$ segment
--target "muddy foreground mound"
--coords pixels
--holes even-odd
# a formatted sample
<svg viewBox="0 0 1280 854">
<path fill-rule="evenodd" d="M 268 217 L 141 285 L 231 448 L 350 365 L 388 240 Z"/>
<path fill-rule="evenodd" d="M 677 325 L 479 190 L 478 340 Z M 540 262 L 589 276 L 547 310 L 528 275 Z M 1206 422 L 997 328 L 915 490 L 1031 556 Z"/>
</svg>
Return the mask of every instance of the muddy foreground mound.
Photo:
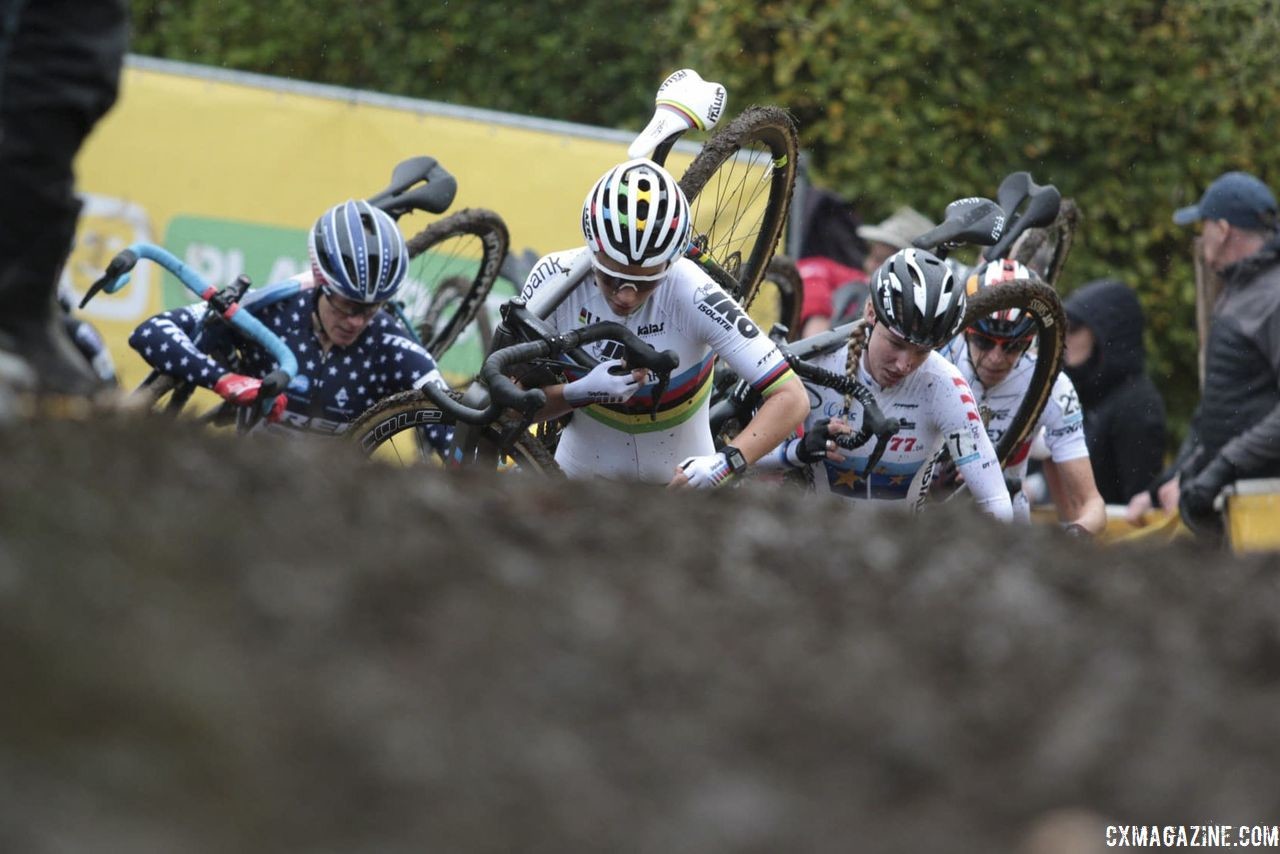
<svg viewBox="0 0 1280 854">
<path fill-rule="evenodd" d="M 1045 530 L 1011 532 L 950 504 L 915 521 L 769 490 L 675 496 L 656 489 L 371 468 L 326 446 L 241 442 L 153 423 L 11 428 L 0 434 L 0 722 L 0 852 L 523 852 L 1076 851 L 1101 849 L 1104 824 L 1268 823 L 1280 821 L 1280 579 L 1274 561 L 1232 559 L 1193 547 L 1102 550 Z"/>
</svg>

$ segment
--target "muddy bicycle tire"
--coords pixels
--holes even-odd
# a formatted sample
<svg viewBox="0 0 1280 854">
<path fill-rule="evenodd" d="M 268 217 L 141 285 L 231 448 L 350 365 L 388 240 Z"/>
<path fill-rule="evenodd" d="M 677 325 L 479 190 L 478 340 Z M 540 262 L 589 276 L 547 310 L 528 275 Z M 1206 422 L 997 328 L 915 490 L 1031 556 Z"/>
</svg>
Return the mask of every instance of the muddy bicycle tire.
<svg viewBox="0 0 1280 854">
<path fill-rule="evenodd" d="M 679 181 L 692 206 L 696 242 L 739 283 L 733 296 L 744 306 L 750 303 L 765 273 L 785 227 L 797 170 L 798 140 L 795 124 L 788 112 L 775 106 L 751 106 L 707 141 Z M 739 199 L 736 191 L 726 191 L 723 186 L 736 180 L 742 183 L 740 190 L 747 198 Z M 759 186 L 746 186 L 754 170 L 757 174 L 753 180 Z M 742 222 L 743 212 L 750 209 L 749 222 Z"/>
<path fill-rule="evenodd" d="M 406 313 L 426 348 L 438 360 L 477 317 L 496 281 L 509 247 L 509 233 L 505 223 L 497 213 L 486 209 L 470 208 L 458 211 L 431 224 L 406 242 L 410 259 L 409 277 L 424 291 L 416 298 L 411 287 L 406 307 Z M 472 242 L 478 243 L 479 258 L 453 254 Z M 436 305 L 437 298 L 453 299 L 449 304 L 453 309 L 442 323 L 437 322 L 442 313 L 442 305 Z M 451 287 L 441 289 L 446 282 Z"/>
<path fill-rule="evenodd" d="M 969 328 L 982 318 L 996 312 L 1018 308 L 1033 318 L 1038 334 L 1036 364 L 1021 404 L 995 449 L 1001 466 L 1006 466 L 1023 443 L 1028 440 L 1046 405 L 1062 365 L 1065 344 L 1066 320 L 1060 299 L 1053 289 L 1039 282 L 1022 280 L 1002 283 L 995 287 L 984 288 L 968 300 L 962 328 Z"/>
<path fill-rule="evenodd" d="M 393 394 L 374 405 L 354 421 L 346 433 L 347 438 L 366 456 L 370 457 L 394 441 L 407 440 L 422 456 L 422 445 L 418 435 L 419 428 L 452 426 L 454 422 L 452 416 L 444 412 L 419 389 Z M 523 430 L 509 446 L 502 448 L 502 454 L 513 461 L 521 470 L 544 476 L 560 476 L 561 472 L 551 455 L 536 437 Z M 484 430 L 486 438 L 495 444 L 499 442 L 499 426 L 491 425 Z M 450 395 L 456 400 L 461 400 L 462 394 L 453 390 Z"/>
<path fill-rule="evenodd" d="M 1068 198 L 1061 201 L 1058 215 L 1048 227 L 1029 229 L 1011 248 L 1010 256 L 1036 271 L 1049 286 L 1055 287 L 1071 250 L 1079 224 L 1079 209 L 1073 200 Z"/>
</svg>

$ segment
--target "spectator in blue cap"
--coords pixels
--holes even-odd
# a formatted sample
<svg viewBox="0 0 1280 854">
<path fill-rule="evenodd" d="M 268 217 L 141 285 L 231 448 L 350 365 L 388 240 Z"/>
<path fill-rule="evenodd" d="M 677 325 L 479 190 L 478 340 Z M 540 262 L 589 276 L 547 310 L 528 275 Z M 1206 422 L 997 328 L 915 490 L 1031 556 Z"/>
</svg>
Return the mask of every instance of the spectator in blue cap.
<svg viewBox="0 0 1280 854">
<path fill-rule="evenodd" d="M 1221 532 L 1221 520 L 1212 506 L 1222 488 L 1239 479 L 1280 476 L 1280 241 L 1276 237 L 1277 203 L 1271 190 L 1259 178 L 1243 172 L 1228 172 L 1211 183 L 1198 203 L 1178 210 L 1173 218 L 1177 225 L 1200 223 L 1205 262 L 1223 279 L 1223 289 L 1214 309 L 1205 348 L 1205 374 L 1201 400 L 1177 460 L 1153 486 L 1152 494 L 1169 496 L 1176 487 L 1182 519 L 1196 532 L 1213 536 Z M 1137 496 L 1133 503 L 1151 505 L 1151 494 Z"/>
</svg>

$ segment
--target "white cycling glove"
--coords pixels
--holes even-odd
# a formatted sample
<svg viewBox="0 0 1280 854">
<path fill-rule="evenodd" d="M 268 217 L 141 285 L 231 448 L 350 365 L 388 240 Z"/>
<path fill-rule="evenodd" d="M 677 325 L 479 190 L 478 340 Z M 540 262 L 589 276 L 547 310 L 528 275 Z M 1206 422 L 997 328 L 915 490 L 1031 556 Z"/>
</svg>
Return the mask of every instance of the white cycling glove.
<svg viewBox="0 0 1280 854">
<path fill-rule="evenodd" d="M 718 487 L 746 468 L 747 464 L 740 451 L 732 446 L 727 446 L 726 450 L 709 455 L 689 457 L 680 464 L 680 468 L 687 478 L 690 486 L 701 489 Z"/>
<path fill-rule="evenodd" d="M 586 375 L 563 386 L 564 399 L 571 406 L 576 408 L 593 404 L 616 404 L 625 402 L 637 392 L 640 386 L 632 371 L 624 367 L 621 358 L 599 363 Z"/>
</svg>

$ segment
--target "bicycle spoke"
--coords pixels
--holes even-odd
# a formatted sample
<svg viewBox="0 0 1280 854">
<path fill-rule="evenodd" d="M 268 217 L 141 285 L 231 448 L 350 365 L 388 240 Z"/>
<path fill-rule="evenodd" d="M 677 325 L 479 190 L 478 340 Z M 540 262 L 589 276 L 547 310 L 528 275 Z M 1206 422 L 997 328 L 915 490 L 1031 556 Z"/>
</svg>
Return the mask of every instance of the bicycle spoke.
<svg viewBox="0 0 1280 854">
<path fill-rule="evenodd" d="M 714 186 L 704 189 L 694 201 L 695 232 L 706 238 L 707 248 L 712 257 L 732 274 L 737 275 L 744 259 L 753 246 L 761 229 L 763 214 L 769 198 L 772 176 L 772 154 L 766 147 L 760 145 L 747 149 L 724 164 L 711 181 Z"/>
<path fill-rule="evenodd" d="M 483 209 L 464 209 L 433 223 L 408 241 L 411 262 L 406 285 L 402 291 L 407 316 L 429 350 L 438 360 L 471 325 L 480 311 L 496 279 L 509 242 L 506 226 L 497 214 Z"/>
<path fill-rule="evenodd" d="M 729 289 L 746 304 L 757 289 L 784 229 L 796 168 L 796 140 L 794 124 L 788 115 L 777 107 L 758 106 L 750 107 L 707 141 L 680 181 L 693 206 L 695 241 L 738 286 Z"/>
<path fill-rule="evenodd" d="M 429 340 L 448 325 L 460 307 L 467 290 L 479 274 L 484 255 L 484 244 L 478 236 L 470 234 L 458 234 L 447 238 L 412 259 L 406 283 L 401 292 L 405 305 L 406 314 L 414 323 L 424 340 Z"/>
</svg>

